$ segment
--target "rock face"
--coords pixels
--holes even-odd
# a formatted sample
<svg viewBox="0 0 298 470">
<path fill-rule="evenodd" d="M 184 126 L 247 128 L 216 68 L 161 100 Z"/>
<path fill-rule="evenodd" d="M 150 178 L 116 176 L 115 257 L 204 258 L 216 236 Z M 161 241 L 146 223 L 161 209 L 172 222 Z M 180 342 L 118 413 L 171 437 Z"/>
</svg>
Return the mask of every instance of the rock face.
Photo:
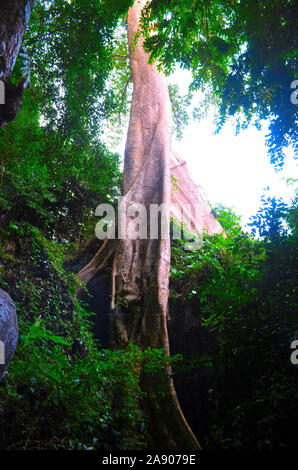
<svg viewBox="0 0 298 470">
<path fill-rule="evenodd" d="M 87 288 L 88 292 L 83 292 L 79 298 L 88 305 L 87 310 L 91 312 L 96 314 L 91 317 L 92 323 L 92 330 L 95 337 L 98 341 L 100 346 L 107 349 L 110 345 L 110 281 L 109 276 L 103 274 L 96 277 L 87 283 Z"/>
<path fill-rule="evenodd" d="M 203 356 L 209 359 L 213 358 L 216 352 L 216 342 L 214 334 L 201 325 L 201 316 L 197 299 L 194 298 L 186 302 L 178 301 L 170 301 L 169 309 L 170 311 L 170 318 L 168 321 L 168 329 L 171 355 L 182 354 L 183 358 L 189 361 L 197 360 Z M 180 405 L 184 415 L 196 436 L 198 436 L 203 447 L 207 439 L 210 444 L 211 437 L 210 432 L 210 419 L 208 411 L 209 390 L 212 388 L 213 378 L 213 367 L 194 367 L 186 371 L 178 373 L 174 376 L 174 383 Z"/>
<path fill-rule="evenodd" d="M 18 336 L 18 325 L 16 311 L 14 303 L 11 298 L 4 290 L 0 289 L 0 384 L 2 380 L 10 362 L 13 356 L 17 344 Z"/>
</svg>

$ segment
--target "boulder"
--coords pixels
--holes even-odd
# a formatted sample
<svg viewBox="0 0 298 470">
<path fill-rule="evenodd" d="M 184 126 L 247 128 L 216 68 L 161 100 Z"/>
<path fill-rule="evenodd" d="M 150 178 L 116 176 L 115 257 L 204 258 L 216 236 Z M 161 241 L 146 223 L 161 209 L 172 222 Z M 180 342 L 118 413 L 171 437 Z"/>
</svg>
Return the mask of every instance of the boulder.
<svg viewBox="0 0 298 470">
<path fill-rule="evenodd" d="M 18 324 L 16 311 L 14 303 L 11 298 L 4 290 L 0 289 L 0 384 L 2 380 L 12 358 L 16 348 L 18 337 Z"/>
</svg>

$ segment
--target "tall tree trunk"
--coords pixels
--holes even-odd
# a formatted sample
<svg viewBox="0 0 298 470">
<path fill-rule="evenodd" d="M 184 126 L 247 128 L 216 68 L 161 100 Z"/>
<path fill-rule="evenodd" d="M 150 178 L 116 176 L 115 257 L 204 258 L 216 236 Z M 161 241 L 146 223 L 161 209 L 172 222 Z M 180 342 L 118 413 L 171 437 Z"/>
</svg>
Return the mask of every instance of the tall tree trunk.
<svg viewBox="0 0 298 470">
<path fill-rule="evenodd" d="M 0 80 L 4 83 L 5 93 L 5 104 L 0 104 L 0 128 L 9 122 L 14 119 L 22 104 L 22 95 L 24 87 L 24 81 L 16 85 L 11 85 L 11 76 L 16 59 L 18 55 L 21 44 L 34 2 L 34 0 L 2 0 L 0 6 Z"/>
<path fill-rule="evenodd" d="M 82 280 L 87 282 L 100 270 L 106 267 L 113 257 L 112 270 L 112 318 L 111 341 L 117 347 L 129 344 L 136 344 L 141 348 L 164 348 L 165 354 L 169 356 L 169 345 L 167 329 L 168 290 L 169 278 L 170 254 L 169 220 L 170 208 L 170 168 L 171 136 L 171 110 L 167 84 L 164 75 L 158 71 L 156 65 L 148 65 L 148 56 L 144 51 L 142 37 L 135 46 L 134 39 L 138 28 L 141 11 L 147 0 L 136 0 L 128 13 L 128 35 L 133 83 L 133 94 L 131 112 L 126 145 L 122 189 L 127 209 L 124 224 L 128 228 L 134 217 L 127 215 L 132 204 L 141 203 L 150 214 L 150 204 L 164 204 L 165 211 L 162 216 L 166 219 L 167 237 L 154 239 L 133 239 L 128 236 L 123 239 L 107 240 L 93 259 L 79 274 Z M 147 393 L 145 408 L 150 418 L 152 445 L 153 449 L 198 449 L 199 445 L 182 414 L 176 395 L 168 366 L 163 378 L 144 374 L 142 386 Z M 157 394 L 161 387 L 163 394 Z M 150 221 L 148 215 L 148 233 Z"/>
</svg>

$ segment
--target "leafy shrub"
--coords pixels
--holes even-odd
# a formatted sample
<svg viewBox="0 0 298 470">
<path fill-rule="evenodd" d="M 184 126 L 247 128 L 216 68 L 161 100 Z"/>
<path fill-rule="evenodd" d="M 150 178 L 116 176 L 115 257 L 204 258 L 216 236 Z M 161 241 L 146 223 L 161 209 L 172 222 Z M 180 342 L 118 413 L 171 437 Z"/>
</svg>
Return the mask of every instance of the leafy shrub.
<svg viewBox="0 0 298 470">
<path fill-rule="evenodd" d="M 63 265 L 69 251 L 54 240 L 49 240 L 36 228 L 27 223 L 15 223 L 1 233 L 1 286 L 9 292 L 16 301 L 20 333 L 18 346 L 4 383 L 0 388 L 1 438 L 0 448 L 5 449 L 141 449 L 147 446 L 146 421 L 141 406 L 144 397 L 140 384 L 141 369 L 146 374 L 163 373 L 168 360 L 162 351 L 149 349 L 142 352 L 135 346 L 130 346 L 125 350 L 100 350 L 91 333 L 91 316 L 74 296 L 79 281 L 76 276 L 64 270 Z"/>
<path fill-rule="evenodd" d="M 202 328 L 206 328 L 216 336 L 216 352 L 212 358 L 213 370 L 213 385 L 209 392 L 209 408 L 208 413 L 211 417 L 211 427 L 212 439 L 205 443 L 206 447 L 244 449 L 267 449 L 297 446 L 295 423 L 297 419 L 296 403 L 297 397 L 297 368 L 290 363 L 290 344 L 297 334 L 297 297 L 296 293 L 297 265 L 296 253 L 297 241 L 297 201 L 293 201 L 292 207 L 288 207 L 280 200 L 263 197 L 263 205 L 251 223 L 257 237 L 243 232 L 235 215 L 223 207 L 219 207 L 215 212 L 227 235 L 204 236 L 202 248 L 196 252 L 184 252 L 184 241 L 176 241 L 172 248 L 171 291 L 173 300 L 178 298 L 195 302 L 197 313 L 201 320 Z"/>
</svg>

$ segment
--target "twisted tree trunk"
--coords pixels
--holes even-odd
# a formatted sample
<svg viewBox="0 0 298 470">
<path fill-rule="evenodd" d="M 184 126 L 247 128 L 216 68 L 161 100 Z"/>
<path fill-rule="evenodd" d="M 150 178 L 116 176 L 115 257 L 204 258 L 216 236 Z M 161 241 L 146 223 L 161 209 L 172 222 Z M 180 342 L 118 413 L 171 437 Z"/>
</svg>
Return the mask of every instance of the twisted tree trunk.
<svg viewBox="0 0 298 470">
<path fill-rule="evenodd" d="M 149 346 L 153 348 L 164 348 L 165 354 L 169 356 L 169 345 L 167 329 L 168 288 L 169 278 L 170 256 L 169 222 L 170 206 L 170 167 L 171 135 L 171 110 L 167 84 L 164 75 L 157 70 L 155 65 L 148 65 L 148 55 L 144 52 L 142 37 L 135 46 L 134 39 L 139 26 L 140 13 L 147 0 L 136 0 L 128 13 L 128 35 L 133 86 L 133 93 L 131 113 L 126 145 L 123 179 L 123 200 L 127 208 L 123 223 L 127 230 L 134 217 L 134 209 L 129 216 L 129 209 L 138 202 L 146 207 L 148 215 L 152 204 L 164 205 L 163 217 L 166 228 L 166 236 L 159 235 L 157 239 L 127 237 L 115 240 L 106 240 L 103 246 L 87 266 L 80 271 L 79 276 L 86 283 L 101 270 L 112 264 L 112 316 L 111 341 L 117 347 L 129 344 L 135 344 L 144 349 Z M 142 386 L 147 395 L 145 406 L 151 425 L 151 444 L 154 449 L 198 449 L 199 445 L 188 425 L 181 411 L 170 375 L 170 367 L 167 367 L 164 377 L 150 376 L 144 374 Z M 149 214 L 147 220 L 148 234 L 150 230 L 150 219 Z M 157 391 L 161 386 L 163 393 L 159 395 Z"/>
</svg>

